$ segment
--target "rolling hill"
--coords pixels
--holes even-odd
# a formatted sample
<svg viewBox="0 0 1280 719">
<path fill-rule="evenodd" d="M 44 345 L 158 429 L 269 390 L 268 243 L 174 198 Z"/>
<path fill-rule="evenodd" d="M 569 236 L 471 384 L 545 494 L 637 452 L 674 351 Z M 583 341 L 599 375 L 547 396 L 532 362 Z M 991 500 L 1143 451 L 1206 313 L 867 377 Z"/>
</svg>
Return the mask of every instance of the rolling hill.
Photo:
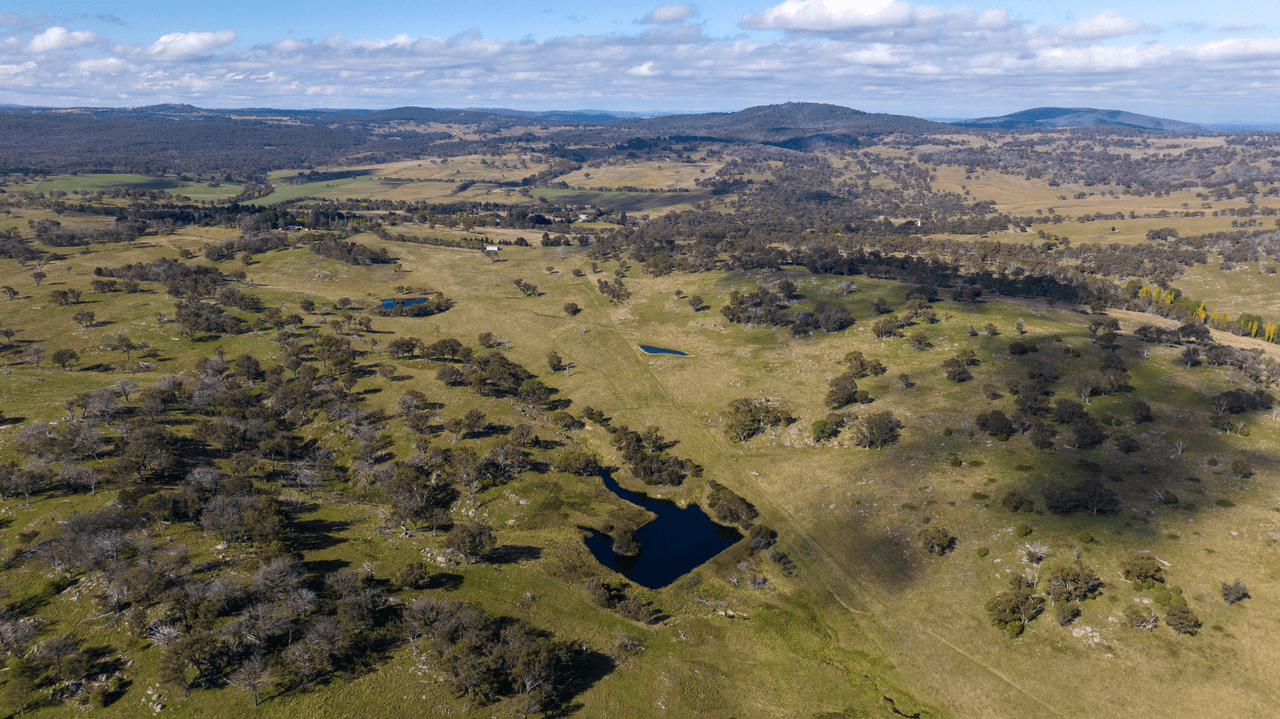
<svg viewBox="0 0 1280 719">
<path fill-rule="evenodd" d="M 1026 110 L 1002 116 L 962 120 L 951 124 L 959 127 L 1014 129 L 1051 129 L 1103 125 L 1128 127 L 1137 129 L 1189 133 L 1216 133 L 1214 129 L 1203 125 L 1115 110 L 1079 108 L 1041 107 Z"/>
</svg>

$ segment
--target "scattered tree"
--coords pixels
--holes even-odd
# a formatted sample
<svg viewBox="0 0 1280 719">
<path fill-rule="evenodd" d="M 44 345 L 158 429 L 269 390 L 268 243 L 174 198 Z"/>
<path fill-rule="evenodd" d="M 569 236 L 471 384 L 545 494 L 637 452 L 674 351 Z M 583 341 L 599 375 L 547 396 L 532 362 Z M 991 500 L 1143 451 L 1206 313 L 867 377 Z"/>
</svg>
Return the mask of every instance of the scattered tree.
<svg viewBox="0 0 1280 719">
<path fill-rule="evenodd" d="M 79 360 L 79 355 L 74 350 L 65 348 L 54 351 L 51 356 L 51 360 L 65 371 L 69 369 L 73 364 Z"/>
<path fill-rule="evenodd" d="M 1238 577 L 1234 582 L 1230 584 L 1223 582 L 1221 585 L 1221 592 L 1224 600 L 1228 605 L 1232 605 L 1250 597 L 1247 587 Z"/>
</svg>

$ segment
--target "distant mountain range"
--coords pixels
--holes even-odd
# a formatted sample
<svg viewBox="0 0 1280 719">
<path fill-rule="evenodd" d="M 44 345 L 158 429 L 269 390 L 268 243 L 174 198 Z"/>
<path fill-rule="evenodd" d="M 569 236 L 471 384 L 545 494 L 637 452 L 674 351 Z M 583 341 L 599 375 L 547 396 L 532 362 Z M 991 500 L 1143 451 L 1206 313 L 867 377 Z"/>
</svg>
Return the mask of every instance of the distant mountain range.
<svg viewBox="0 0 1280 719">
<path fill-rule="evenodd" d="M 447 143 L 452 152 L 491 149 L 507 138 L 540 135 L 553 146 L 562 148 L 598 144 L 649 146 L 655 139 L 767 145 L 800 152 L 825 147 L 871 146 L 892 135 L 935 136 L 987 130 L 1062 130 L 1097 128 L 1214 134 L 1219 131 L 1205 126 L 1119 111 L 1071 108 L 1041 108 L 1003 116 L 947 124 L 909 116 L 866 112 L 832 104 L 789 103 L 751 107 L 740 111 L 637 117 L 585 110 L 544 112 L 406 107 L 378 110 L 206 109 L 180 103 L 127 108 L 66 108 L 0 107 L 0 170 L 20 172 L 86 168 L 123 168 L 143 172 L 161 172 L 200 158 L 208 164 L 259 174 L 276 169 L 320 167 L 352 155 L 370 162 L 420 157 Z"/>
<path fill-rule="evenodd" d="M 712 113 L 673 115 L 637 120 L 625 120 L 609 124 L 613 128 L 645 134 L 683 135 L 746 142 L 754 142 L 801 150 L 816 144 L 858 144 L 858 137 L 870 137 L 898 133 L 924 134 L 954 131 L 948 125 L 908 116 L 866 112 L 830 104 L 789 102 L 784 104 L 751 107 L 734 113 Z"/>
<path fill-rule="evenodd" d="M 1041 107 L 1022 111 L 1002 116 L 963 120 L 951 123 L 959 127 L 1013 129 L 1057 129 L 1103 125 L 1108 126 L 1120 126 L 1146 130 L 1186 133 L 1217 133 L 1214 128 L 1197 124 L 1137 114 L 1123 111 L 1086 108 Z"/>
<path fill-rule="evenodd" d="M 740 111 L 676 114 L 588 110 L 527 111 L 503 108 L 446 108 L 404 107 L 381 110 L 345 110 L 327 109 L 293 110 L 268 108 L 206 109 L 184 104 L 167 104 L 125 108 L 46 108 L 0 105 L 0 114 L 44 115 L 149 122 L 210 122 L 232 124 L 301 124 L 317 126 L 358 128 L 399 122 L 506 127 L 533 126 L 602 126 L 610 130 L 648 134 L 683 135 L 779 145 L 799 149 L 815 143 L 856 144 L 856 138 L 896 133 L 927 134 L 953 132 L 955 128 L 992 129 L 1065 129 L 1096 126 L 1113 126 L 1163 132 L 1214 133 L 1225 130 L 1271 129 L 1268 123 L 1209 126 L 1115 110 L 1053 107 L 1035 108 L 1002 116 L 940 122 L 910 116 L 867 112 L 831 104 L 790 102 L 783 104 L 755 106 Z"/>
</svg>

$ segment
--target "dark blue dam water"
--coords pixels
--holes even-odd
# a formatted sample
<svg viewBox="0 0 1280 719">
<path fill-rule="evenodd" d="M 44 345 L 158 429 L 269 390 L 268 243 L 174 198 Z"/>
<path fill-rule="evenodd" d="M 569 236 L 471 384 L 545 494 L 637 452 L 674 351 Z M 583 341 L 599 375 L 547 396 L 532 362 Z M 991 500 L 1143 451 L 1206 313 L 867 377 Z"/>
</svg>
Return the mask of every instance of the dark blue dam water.
<svg viewBox="0 0 1280 719">
<path fill-rule="evenodd" d="M 642 351 L 649 354 L 667 354 L 681 356 L 689 356 L 687 353 L 670 349 L 651 346 L 643 344 L 639 346 Z"/>
<path fill-rule="evenodd" d="M 402 305 L 406 307 L 424 303 L 426 302 L 431 298 L 421 297 L 415 298 L 407 298 L 402 301 Z M 380 309 L 387 310 L 395 309 L 397 300 L 395 299 L 387 299 L 381 301 L 381 305 Z"/>
<path fill-rule="evenodd" d="M 606 471 L 601 475 L 606 487 L 619 496 L 654 513 L 657 517 L 634 532 L 641 549 L 640 554 L 631 558 L 613 554 L 611 538 L 593 529 L 585 540 L 586 545 L 598 561 L 636 583 L 649 588 L 660 588 L 670 584 L 740 540 L 742 536 L 736 529 L 716 524 L 696 504 L 683 509 L 673 502 L 631 492 L 620 487 Z"/>
</svg>

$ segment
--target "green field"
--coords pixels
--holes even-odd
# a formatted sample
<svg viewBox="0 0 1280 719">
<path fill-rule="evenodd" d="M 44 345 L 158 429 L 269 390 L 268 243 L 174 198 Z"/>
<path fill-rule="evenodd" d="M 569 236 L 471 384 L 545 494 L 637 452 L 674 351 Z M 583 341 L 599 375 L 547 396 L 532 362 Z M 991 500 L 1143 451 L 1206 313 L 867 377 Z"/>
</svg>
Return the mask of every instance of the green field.
<svg viewBox="0 0 1280 719">
<path fill-rule="evenodd" d="M 184 195 L 196 200 L 216 200 L 238 194 L 244 190 L 240 184 L 221 183 L 216 187 L 209 187 L 208 183 L 183 181 L 175 177 L 156 177 L 128 174 L 87 174 L 71 176 L 58 176 L 28 184 L 23 188 L 36 192 L 48 192 L 52 191 L 73 192 L 79 191 L 90 192 L 112 188 L 124 188 L 140 190 L 161 190 L 177 195 Z"/>
<path fill-rule="evenodd" d="M 572 225 L 592 243 L 570 247 L 504 246 L 497 255 L 351 234 L 327 245 L 317 232 L 261 230 L 271 246 L 214 263 L 219 241 L 251 241 L 252 209 L 217 226 L 151 224 L 133 241 L 52 247 L 11 242 L 0 262 L 0 330 L 0 491 L 0 543 L 4 553 L 0 647 L 23 621 L 42 620 L 27 656 L 44 663 L 56 637 L 70 636 L 119 692 L 94 714 L 226 717 L 251 711 L 231 677 L 241 661 L 263 653 L 270 676 L 255 712 L 267 716 L 416 716 L 929 717 L 1271 716 L 1280 576 L 1269 567 L 1280 541 L 1275 492 L 1280 470 L 1280 424 L 1268 398 L 1253 409 L 1222 410 L 1223 392 L 1272 390 L 1280 346 L 1216 331 L 1188 367 L 1187 342 L 1141 342 L 1138 327 L 1178 328 L 1180 321 L 1151 314 L 995 294 L 962 302 L 946 287 L 894 336 L 877 337 L 876 322 L 907 313 L 916 282 L 811 273 L 783 251 L 822 246 L 880 252 L 877 238 L 841 245 L 839 203 L 764 208 L 757 228 L 689 224 L 687 235 L 625 242 L 643 216 L 726 200 L 712 212 L 755 210 L 694 183 L 739 158 L 758 187 L 794 170 L 790 153 L 596 159 L 523 196 L 497 188 L 552 166 L 540 153 L 525 151 L 365 165 L 366 176 L 288 186 L 296 170 L 274 172 L 265 205 L 302 197 L 419 202 L 487 201 L 562 212 L 589 205 L 628 212 L 632 227 L 590 222 Z M 993 240 L 1041 245 L 1037 230 L 1085 243 L 1151 249 L 1148 231 L 1174 227 L 1183 237 L 1241 229 L 1240 220 L 1212 212 L 1247 207 L 1246 198 L 1203 201 L 1194 187 L 1152 195 L 944 166 L 929 169 L 931 187 L 1020 216 L 1063 214 L 1065 221 L 1016 232 L 929 237 L 959 243 Z M 608 491 L 598 475 L 556 470 L 572 451 L 592 452 L 625 488 L 711 511 L 715 485 L 740 495 L 777 534 L 772 552 L 746 538 L 667 587 L 622 589 L 653 610 L 648 620 L 592 599 L 590 580 L 626 584 L 588 552 L 584 536 L 642 525 L 651 515 Z M 563 705 L 538 715 L 497 679 L 490 699 L 456 689 L 454 665 L 417 652 L 402 611 L 420 597 L 458 601 L 565 641 L 574 662 Z M 1213 310 L 1280 320 L 1280 283 L 1264 242 L 1258 258 L 1223 268 L 1231 243 L 1214 241 L 1204 263 L 1177 268 L 1169 283 Z M 471 564 L 435 563 L 451 539 L 425 521 L 397 522 L 390 495 L 397 471 L 446 458 L 429 480 L 458 491 L 434 522 L 492 527 L 498 546 Z M 274 540 L 223 537 L 213 519 L 186 514 L 191 469 L 217 467 L 216 497 L 277 496 L 289 530 Z M 475 360 L 393 350 L 396 340 L 446 340 L 514 362 L 554 389 L 551 401 L 482 393 L 441 379 Z M 1020 576 L 1044 597 L 1053 571 L 1081 561 L 1098 575 L 1099 592 L 1081 602 L 1047 601 L 1016 639 L 994 625 L 988 603 Z M 720 309 L 756 291 L 790 285 L 789 315 L 838 307 L 851 315 L 848 327 L 798 336 L 786 325 L 731 323 Z M 886 249 L 887 263 L 920 259 L 996 275 L 1037 273 L 1102 286 L 1147 276 L 1072 276 L 1074 259 L 1055 267 L 966 253 L 939 243 L 922 251 Z M 1017 413 L 1033 390 L 1050 402 L 1079 399 L 1107 437 L 1090 448 L 1070 420 L 1044 411 L 1052 442 L 1035 447 L 1037 419 L 1007 433 L 983 431 L 980 412 Z M 679 485 L 642 485 L 608 430 L 659 428 L 668 452 L 700 467 Z M 57 566 L 54 541 L 109 505 L 131 513 L 128 529 L 99 535 L 118 555 L 86 570 Z M 53 667 L 23 695 L 15 655 L 0 698 L 8 709 L 52 718 L 89 705 L 87 686 L 55 679 Z M 255 622 L 284 605 L 253 578 L 266 560 L 293 555 L 316 601 L 271 632 Z M 135 175 L 76 175 L 10 187 L 48 193 L 165 183 L 195 200 L 218 200 L 242 189 Z M 183 697 L 153 621 L 206 640 L 236 662 L 183 668 L 204 678 Z M 404 221 L 426 205 L 393 216 L 362 208 L 360 217 L 412 238 L 533 241 L 542 230 L 478 226 L 473 233 Z M 319 617 L 343 616 L 344 655 L 305 682 L 293 644 Z M 95 229 L 114 221 L 111 213 L 77 216 L 41 199 L 7 204 L 0 228 L 26 241 L 42 219 Z M 89 420 L 87 392 L 124 384 L 95 449 L 32 450 Z M 217 289 L 193 290 L 146 275 L 135 291 L 98 291 L 117 268 L 163 261 L 156 273 L 217 271 Z M 827 152 L 832 182 L 862 183 L 852 159 L 906 160 L 942 144 Z M 732 402 L 764 399 L 791 418 L 743 441 L 729 426 Z M 191 580 L 245 586 L 244 593 L 187 621 L 178 587 Z M 862 399 L 834 408 L 826 396 L 852 350 L 886 369 L 857 379 Z M 227 308 L 240 330 L 185 332 L 178 303 L 184 293 L 196 309 Z M 382 316 L 381 300 L 437 294 L 454 304 L 431 317 Z M 159 589 L 127 582 L 125 600 L 112 600 L 114 576 L 145 576 L 178 546 L 187 552 Z M 506 476 L 492 456 L 524 424 L 535 434 L 524 468 Z M 855 430 L 882 411 L 902 422 L 897 437 L 879 449 L 860 447 Z M 352 569 L 382 602 L 360 622 L 338 575 Z M 650 259 L 697 246 L 720 265 L 681 273 Z M 1094 506 L 1050 512 L 1055 483 L 1092 488 Z M 175 455 L 140 455 L 131 442 L 147 428 L 175 433 Z M 1160 567 L 1163 581 L 1146 589 L 1123 574 L 1137 552 Z M 1134 153 L 1167 153 L 1180 143 L 1218 148 L 1221 138 L 1155 140 Z M 1212 364 L 1213 342 L 1252 351 L 1250 362 Z M 366 263 L 334 260 L 333 245 L 387 252 Z M 490 478 L 471 495 L 460 474 L 470 455 Z M 425 560 L 433 577 L 421 587 L 402 584 L 399 571 Z M 1174 632 L 1179 597 L 1200 619 L 1194 633 Z M 77 463 L 102 477 L 92 494 L 70 486 Z M 949 380 L 943 363 L 971 351 L 967 381 Z M 258 309 L 238 309 L 217 294 L 230 289 L 257 297 Z M 329 450 L 337 468 L 312 485 L 302 482 Z M 1251 598 L 1228 605 L 1221 587 L 1240 578 Z M 933 554 L 921 536 L 940 527 L 954 541 Z M 467 432 L 450 424 L 478 410 L 488 427 Z M 1134 608 L 1159 615 L 1151 632 L 1131 626 Z M 288 434 L 292 449 L 262 449 L 256 438 Z M 591 187 L 689 188 L 691 192 L 604 192 Z M 401 399 L 431 402 L 425 427 Z M 630 295 L 612 302 L 599 287 L 617 279 Z M 874 192 L 898 189 L 889 172 L 867 181 Z M 815 424 L 848 422 L 830 439 L 815 438 Z M 459 194 L 451 182 L 386 182 L 391 179 L 479 181 Z M 1076 222 L 1078 215 L 1123 212 L 1127 219 Z M 641 343 L 684 351 L 685 357 L 642 353 Z M 178 381 L 182 388 L 161 401 L 143 395 Z M 775 251 L 776 268 L 742 255 Z M 242 354 L 260 361 L 261 375 L 240 367 Z M 1106 347 L 1105 321 L 1118 323 L 1114 347 Z M 349 342 L 351 362 L 324 353 Z M 28 498 L 20 478 L 45 477 Z M 1032 505 L 1005 506 L 1010 493 L 1023 493 Z M 59 350 L 77 353 L 63 368 L 52 359 Z M 900 227 L 883 245 L 910 240 Z M 767 246 L 751 232 L 778 231 Z M 1251 217 L 1250 232 L 1276 223 Z"/>
<path fill-rule="evenodd" d="M 495 265 L 476 252 L 388 243 L 403 270 L 343 265 L 300 249 L 262 254 L 248 268 L 248 290 L 270 305 L 292 308 L 308 297 L 328 313 L 342 295 L 366 307 L 405 283 L 446 293 L 458 306 L 428 319 L 374 318 L 375 337 L 473 338 L 486 331 L 510 340 L 510 359 L 545 372 L 543 357 L 553 348 L 574 366 L 567 376 L 546 376 L 579 409 L 589 405 L 632 427 L 655 423 L 713 478 L 754 502 L 800 569 L 793 577 L 761 564 L 770 586 L 753 591 L 727 581 L 747 554 L 738 548 L 700 569 L 697 591 L 674 586 L 645 594 L 670 617 L 650 630 L 586 604 L 580 577 L 602 574 L 582 545 L 579 530 L 625 508 L 594 483 L 562 475 L 531 475 L 485 494 L 482 503 L 503 544 L 540 547 L 537 562 L 464 568 L 458 596 L 604 649 L 619 628 L 647 646 L 579 696 L 581 716 L 644 715 L 660 707 L 679 716 L 812 716 L 821 712 L 873 713 L 890 696 L 899 710 L 924 716 L 1143 715 L 1176 705 L 1182 713 L 1257 713 L 1270 703 L 1267 650 L 1276 626 L 1264 602 L 1229 608 L 1215 598 L 1217 582 L 1245 576 L 1255 597 L 1280 591 L 1275 574 L 1256 570 L 1256 557 L 1272 550 L 1274 517 L 1268 488 L 1279 434 L 1270 419 L 1255 418 L 1248 438 L 1200 430 L 1207 395 L 1233 386 L 1226 371 L 1178 366 L 1172 349 L 1147 348 L 1127 334 L 1150 317 L 1117 312 L 1134 391 L 1155 407 L 1155 423 L 1127 429 L 1140 437 L 1141 451 L 1036 452 L 1022 436 L 1003 442 L 970 431 L 977 408 L 1010 408 L 1011 397 L 988 401 L 977 388 L 1019 377 L 1029 362 L 1006 354 L 1018 318 L 1046 357 L 1074 346 L 1084 357 L 1058 361 L 1065 372 L 1095 367 L 1099 356 L 1074 308 L 1015 301 L 936 305 L 941 322 L 924 326 L 933 348 L 915 352 L 902 340 L 878 341 L 868 330 L 876 297 L 900 308 L 907 286 L 860 278 L 854 295 L 838 294 L 835 279 L 775 272 L 627 278 L 633 299 L 613 306 L 595 288 L 584 251 L 508 247 Z M 192 344 L 153 317 L 172 305 L 159 292 L 91 294 L 89 266 L 114 266 L 195 250 L 216 235 L 188 230 L 124 248 L 94 247 L 86 258 L 50 265 L 39 289 L 24 269 L 10 263 L 0 281 L 22 290 L 1 308 L 19 346 L 8 352 L 3 411 L 11 438 L 18 420 L 63 420 L 65 396 L 126 377 L 144 384 L 188 369 L 209 352 L 209 344 Z M 1060 628 L 1043 616 L 1015 643 L 990 626 L 981 607 L 1002 585 L 1026 540 L 1048 545 L 1051 564 L 1080 554 L 1104 576 L 1106 587 L 1072 626 Z M 420 684 L 406 649 L 392 662 L 307 691 L 268 691 L 264 714 L 402 712 L 410 704 L 468 716 L 490 716 L 497 707 L 469 705 L 438 683 Z M 825 416 L 826 383 L 850 348 L 885 362 L 889 373 L 862 381 L 878 410 L 891 410 L 906 424 L 899 444 L 884 450 L 855 449 L 845 437 L 817 446 L 807 437 L 810 423 Z M 727 324 L 714 308 L 696 313 L 674 293 L 700 294 L 709 308 L 722 306 L 731 290 L 744 291 L 792 275 L 806 304 L 822 299 L 844 303 L 859 321 L 839 334 L 797 339 L 780 330 Z M 376 560 L 380 577 L 441 539 L 426 532 L 399 538 L 379 533 L 377 496 L 334 486 L 301 520 L 345 523 L 332 549 L 307 551 L 307 562 Z M 1169 564 L 1170 583 L 1182 586 L 1206 629 L 1197 637 L 1136 633 L 1113 622 L 1126 605 L 1151 597 L 1115 577 L 1121 557 L 1148 548 Z M 1008 488 L 1026 488 L 1031 495 L 1048 479 L 1093 477 L 1082 458 L 1090 459 L 1123 500 L 1118 517 L 1011 515 L 996 501 Z M 396 397 L 412 388 L 445 402 L 447 415 L 478 407 L 498 421 L 519 421 L 512 405 L 437 383 L 431 361 L 395 361 L 403 378 L 360 380 L 367 401 L 392 412 Z M 721 413 L 736 397 L 785 397 L 798 421 L 740 445 L 724 435 Z M 95 500 L 75 494 L 70 505 L 55 496 L 7 505 L 16 518 L 0 532 L 7 546 L 19 530 L 54 531 L 53 519 Z M 105 340 L 122 330 L 160 350 L 153 373 L 130 375 L 88 369 L 123 359 Z M 155 653 L 123 639 L 106 638 L 144 660 L 130 673 L 133 688 L 107 712 L 134 714 L 153 679 Z M 223 715 L 240 700 L 232 691 L 197 691 L 184 702 L 163 689 L 164 703 L 195 716 Z M 59 597 L 45 613 L 58 627 L 100 642 L 88 609 Z M 956 533 L 957 546 L 943 558 L 921 553 L 912 537 L 925 516 Z M 22 346 L 77 349 L 81 368 L 69 372 L 22 362 Z M 975 380 L 957 385 L 942 379 L 939 363 L 964 346 L 978 352 Z M 216 340 L 228 357 L 246 351 L 269 359 L 275 346 L 265 331 Z M 214 540 L 195 526 L 175 524 L 165 534 L 191 548 L 193 562 L 214 555 Z M 551 482 L 573 510 L 552 523 L 517 500 L 542 497 Z M 607 458 L 614 454 L 599 428 L 589 426 L 574 438 Z M 1234 457 L 1247 457 L 1258 470 L 1253 480 L 1234 480 L 1223 469 Z M 49 306 L 49 292 L 71 286 L 86 292 L 78 306 Z M 701 502 L 705 479 L 661 492 L 680 501 Z M 1102 396 L 1089 409 L 1127 417 L 1127 397 Z M 646 356 L 635 348 L 642 342 L 685 350 L 690 358 Z M 721 617 L 695 598 L 717 600 L 750 619 Z M 541 296 L 524 298 L 511 287 L 515 277 L 537 282 Z M 1178 492 L 1180 505 L 1159 505 L 1146 498 L 1155 489 Z M 408 453 L 411 434 L 392 420 L 396 453 Z M 70 315 L 87 307 L 100 324 L 78 330 Z M 969 337 L 967 327 L 991 322 L 1001 335 Z M 1174 436 L 1191 442 L 1182 458 L 1169 459 Z M 1011 534 L 1020 520 L 1034 529 L 1027 540 Z M 585 310 L 570 319 L 560 309 L 569 300 Z M 306 430 L 323 439 L 333 431 L 318 422 Z M 1074 537 L 1087 528 L 1098 540 L 1081 546 Z M 26 578 L 10 590 L 20 596 L 35 586 Z M 910 390 L 896 387 L 900 372 L 913 377 Z M 384 244 L 368 234 L 353 239 L 376 248 Z M 1181 683 L 1184 672 L 1213 681 Z M 1132 692 L 1132 681 L 1159 691 Z"/>
</svg>

